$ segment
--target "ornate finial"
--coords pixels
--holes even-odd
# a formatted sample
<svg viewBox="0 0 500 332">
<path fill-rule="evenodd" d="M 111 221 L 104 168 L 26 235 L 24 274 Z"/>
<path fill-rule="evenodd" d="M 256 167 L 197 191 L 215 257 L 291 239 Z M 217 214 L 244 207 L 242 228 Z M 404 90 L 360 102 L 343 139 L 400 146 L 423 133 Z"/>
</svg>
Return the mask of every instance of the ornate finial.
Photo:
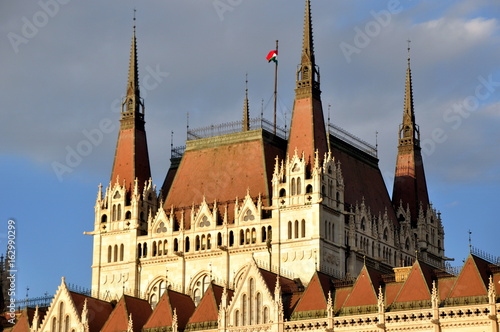
<svg viewBox="0 0 500 332">
<path fill-rule="evenodd" d="M 410 58 L 410 48 L 411 50 L 410 45 L 411 41 L 409 38 L 407 41 L 408 45 L 408 49 L 407 47 L 408 53 L 408 61 Z"/>
<path fill-rule="evenodd" d="M 377 301 L 377 302 L 379 313 L 383 313 L 384 311 L 384 296 L 382 288 L 382 286 L 379 286 Z"/>
<path fill-rule="evenodd" d="M 488 294 L 489 304 L 494 305 L 496 302 L 496 291 L 492 275 L 490 275 L 489 280 L 488 290 Z"/>
<path fill-rule="evenodd" d="M 472 242 L 471 235 L 472 233 L 470 229 L 469 229 L 468 233 L 469 249 L 469 253 L 472 253 Z"/>
<path fill-rule="evenodd" d="M 439 299 L 436 285 L 436 281 L 434 280 L 432 284 L 432 289 L 431 300 L 433 308 L 437 308 L 439 304 Z"/>
</svg>

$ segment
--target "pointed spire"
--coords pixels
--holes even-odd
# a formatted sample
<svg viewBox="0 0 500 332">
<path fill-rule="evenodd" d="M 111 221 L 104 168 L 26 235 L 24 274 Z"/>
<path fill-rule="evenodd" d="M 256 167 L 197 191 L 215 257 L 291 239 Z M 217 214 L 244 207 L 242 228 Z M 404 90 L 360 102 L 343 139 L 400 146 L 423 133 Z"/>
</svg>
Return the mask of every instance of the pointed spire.
<svg viewBox="0 0 500 332">
<path fill-rule="evenodd" d="M 322 158 L 328 150 L 327 137 L 321 100 L 320 81 L 319 69 L 316 65 L 314 51 L 310 0 L 306 0 L 305 7 L 303 42 L 301 62 L 297 71 L 294 108 L 293 110 L 290 131 L 288 146 L 288 153 L 297 149 L 300 154 L 304 153 L 306 162 L 309 168 L 313 166 L 315 155 L 315 151 L 318 150 L 318 155 Z"/>
<path fill-rule="evenodd" d="M 145 130 L 144 111 L 144 102 L 140 96 L 138 66 L 137 51 L 136 29 L 135 24 L 135 10 L 134 13 L 134 22 L 132 39 L 130 53 L 129 69 L 126 95 L 122 103 L 121 111 L 120 128 L 110 183 L 115 184 L 118 179 L 124 183 L 128 192 L 133 190 L 135 180 L 138 180 L 139 188 L 137 189 L 141 192 L 145 182 L 150 179 L 151 175 Z"/>
<path fill-rule="evenodd" d="M 413 98 L 412 83 L 411 71 L 410 62 L 410 42 L 408 39 L 408 63 L 406 75 L 405 92 L 404 108 L 403 121 L 400 131 L 400 139 L 404 138 L 406 139 L 410 138 L 415 141 L 415 145 L 419 145 L 419 129 L 415 122 L 415 118 Z"/>
<path fill-rule="evenodd" d="M 245 97 L 243 109 L 243 120 L 242 131 L 246 131 L 250 130 L 250 124 L 249 109 L 248 90 L 248 74 L 246 74 L 245 87 L 246 85 L 245 92 Z"/>
<path fill-rule="evenodd" d="M 410 209 L 412 227 L 416 227 L 419 217 L 420 207 L 426 212 L 429 206 L 429 201 L 421 152 L 419 127 L 416 123 L 415 119 L 410 62 L 410 41 L 408 41 L 408 65 L 406 73 L 405 92 L 403 119 L 399 131 L 399 140 L 392 201 L 393 205 L 396 206 L 402 202 L 403 206 L 408 205 Z"/>
</svg>

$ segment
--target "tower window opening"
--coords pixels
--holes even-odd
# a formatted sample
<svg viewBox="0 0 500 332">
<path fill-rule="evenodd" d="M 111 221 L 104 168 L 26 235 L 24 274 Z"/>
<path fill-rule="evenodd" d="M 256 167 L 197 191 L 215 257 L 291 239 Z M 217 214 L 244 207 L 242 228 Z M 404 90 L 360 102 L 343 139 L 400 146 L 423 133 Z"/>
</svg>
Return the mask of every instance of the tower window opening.
<svg viewBox="0 0 500 332">
<path fill-rule="evenodd" d="M 299 224 L 298 220 L 295 220 L 294 227 L 294 238 L 298 238 L 299 236 Z"/>
</svg>

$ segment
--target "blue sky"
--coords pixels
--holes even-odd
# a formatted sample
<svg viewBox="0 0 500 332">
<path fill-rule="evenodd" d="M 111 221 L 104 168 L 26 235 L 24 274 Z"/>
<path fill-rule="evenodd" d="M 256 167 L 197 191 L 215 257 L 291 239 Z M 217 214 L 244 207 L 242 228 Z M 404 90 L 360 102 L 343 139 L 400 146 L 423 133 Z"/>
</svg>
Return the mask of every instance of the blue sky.
<svg viewBox="0 0 500 332">
<path fill-rule="evenodd" d="M 154 183 L 161 187 L 169 165 L 170 133 L 174 130 L 174 145 L 182 145 L 186 136 L 186 117 L 189 112 L 190 127 L 240 120 L 245 88 L 245 74 L 248 73 L 251 117 L 259 116 L 263 99 L 266 118 L 272 118 L 273 69 L 264 58 L 280 39 L 279 121 L 290 120 L 296 67 L 300 60 L 304 2 L 300 0 L 213 0 L 175 0 L 166 2 L 42 0 L 38 2 L 1 2 L 0 7 L 0 115 L 0 162 L 3 170 L 0 181 L 4 193 L 0 202 L 0 252 L 5 250 L 7 223 L 12 217 L 16 222 L 17 298 L 24 298 L 29 286 L 29 297 L 54 293 L 63 275 L 71 283 L 90 288 L 92 239 L 82 233 L 93 229 L 93 211 L 98 185 L 109 181 L 118 129 L 117 103 L 125 92 L 132 25 L 133 7 L 137 8 L 137 27 L 139 67 L 146 107 L 146 125 Z M 321 71 L 324 110 L 331 103 L 331 122 L 373 144 L 378 131 L 380 166 L 390 193 L 396 153 L 398 127 L 402 119 L 407 39 L 411 39 L 412 68 L 416 118 L 421 129 L 426 173 L 431 200 L 443 216 L 446 255 L 456 259 L 451 265 L 460 265 L 468 252 L 468 230 L 472 231 L 472 245 L 499 256 L 497 237 L 500 230 L 497 209 L 500 195 L 500 89 L 500 4 L 490 0 L 465 1 L 312 1 L 312 5 L 316 59 Z M 80 160 L 73 160 L 71 171 L 58 175 L 53 163 L 65 163 L 69 151 L 77 149 L 104 120 L 113 124 Z M 357 52 L 345 54 L 345 44 L 356 48 Z M 359 31 L 364 32 L 369 38 L 359 37 Z"/>
</svg>

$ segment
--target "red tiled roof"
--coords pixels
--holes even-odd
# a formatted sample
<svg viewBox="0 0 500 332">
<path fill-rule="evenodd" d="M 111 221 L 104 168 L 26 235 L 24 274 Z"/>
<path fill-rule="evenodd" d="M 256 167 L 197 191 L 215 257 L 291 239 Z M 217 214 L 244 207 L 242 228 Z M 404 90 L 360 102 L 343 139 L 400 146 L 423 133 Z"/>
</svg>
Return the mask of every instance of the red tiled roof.
<svg viewBox="0 0 500 332">
<path fill-rule="evenodd" d="M 304 311 L 323 310 L 327 309 L 328 294 L 330 291 L 333 298 L 334 294 L 334 289 L 333 285 L 331 281 L 331 277 L 320 272 L 316 272 L 313 276 L 309 283 L 309 284 L 299 302 L 295 308 L 294 313 Z"/>
<path fill-rule="evenodd" d="M 335 310 L 337 310 L 341 309 L 352 290 L 352 287 L 347 287 L 343 288 L 340 288 L 336 289 L 334 302 L 334 306 Z"/>
<path fill-rule="evenodd" d="M 213 322 L 218 320 L 218 312 L 223 292 L 223 287 L 221 287 L 212 283 L 207 290 L 195 310 L 193 314 L 188 321 L 187 325 L 196 323 L 209 322 Z M 233 295 L 233 291 L 228 289 L 227 288 L 228 304 Z"/>
<path fill-rule="evenodd" d="M 120 129 L 115 154 L 111 178 L 111 183 L 114 184 L 117 180 L 117 176 L 120 186 L 125 181 L 126 188 L 129 192 L 133 188 L 134 182 L 137 176 L 139 189 L 141 191 L 146 180 L 147 182 L 151 176 L 146 137 L 145 131 L 132 128 L 127 129 Z"/>
<path fill-rule="evenodd" d="M 132 314 L 133 328 L 135 332 L 139 332 L 151 314 L 152 310 L 150 305 L 146 300 L 135 298 L 130 296 L 124 295 L 117 304 L 113 311 L 104 325 L 101 332 L 109 332 L 126 331 L 128 327 L 128 323 L 129 315 Z"/>
<path fill-rule="evenodd" d="M 450 277 L 446 278 L 439 278 L 437 284 L 439 295 L 440 300 L 443 300 L 447 298 L 454 284 L 456 283 L 457 277 Z"/>
<path fill-rule="evenodd" d="M 87 307 L 89 314 L 89 331 L 99 331 L 101 329 L 113 310 L 113 306 L 108 302 L 100 300 L 95 298 L 70 291 L 69 293 L 77 310 L 80 317 L 81 317 L 82 312 L 85 300 L 87 300 Z"/>
<path fill-rule="evenodd" d="M 288 145 L 288 154 L 292 156 L 296 148 L 299 156 L 303 151 L 307 165 L 312 165 L 316 150 L 318 150 L 321 159 L 328 150 L 327 139 L 321 101 L 319 98 L 314 98 L 312 95 L 305 98 L 296 97 L 293 110 Z"/>
<path fill-rule="evenodd" d="M 487 271 L 489 263 L 473 255 L 469 255 L 449 295 L 450 298 L 474 296 L 487 295 L 488 283 Z"/>
<path fill-rule="evenodd" d="M 386 284 L 385 289 L 385 305 L 388 306 L 392 304 L 396 298 L 396 297 L 400 291 L 403 285 L 403 283 L 389 283 L 391 284 Z"/>
<path fill-rule="evenodd" d="M 377 305 L 378 301 L 378 288 L 380 284 L 380 273 L 365 266 L 364 266 L 359 275 L 354 285 L 350 294 L 342 307 L 349 307 L 369 305 Z"/>
<path fill-rule="evenodd" d="M 200 140 L 194 142 L 192 148 L 188 145 L 167 196 L 164 207 L 168 212 L 171 207 L 188 207 L 202 202 L 204 196 L 208 203 L 219 202 L 234 201 L 237 197 L 242 198 L 246 196 L 248 190 L 253 198 L 260 194 L 266 197 L 263 204 L 267 205 L 270 201 L 272 175 L 274 170 L 275 156 L 283 158 L 284 154 L 282 149 L 269 142 L 260 129 L 248 132 L 226 135 L 209 139 L 214 140 L 221 140 L 220 144 L 210 144 L 206 146 L 196 147 Z M 232 223 L 234 209 L 228 208 L 229 222 Z M 228 137 L 235 140 L 230 144 L 225 144 L 224 139 Z M 190 228 L 190 220 L 185 220 L 185 228 Z M 189 213 L 184 216 L 189 218 Z"/>
<path fill-rule="evenodd" d="M 384 214 L 387 208 L 388 217 L 396 224 L 397 220 L 387 189 L 380 170 L 378 167 L 378 160 L 359 151 L 334 137 L 330 136 L 331 140 L 332 153 L 336 160 L 341 162 L 341 169 L 345 184 L 344 199 L 346 204 L 355 205 L 356 203 L 361 204 L 364 198 L 366 206 L 370 208 L 373 215 Z"/>
<path fill-rule="evenodd" d="M 271 294 L 274 294 L 276 286 L 277 274 L 266 270 L 259 267 L 259 270 Z M 297 284 L 292 280 L 286 277 L 280 276 L 279 280 L 282 293 L 286 294 L 290 294 L 295 293 L 299 291 Z"/>
<path fill-rule="evenodd" d="M 407 278 L 394 301 L 395 302 L 405 302 L 427 300 L 431 300 L 432 280 L 432 268 L 431 268 L 424 264 L 422 264 L 417 260 L 414 264 Z"/>
<path fill-rule="evenodd" d="M 12 327 L 11 332 L 30 332 L 30 329 L 32 321 L 32 316 L 30 319 L 30 315 L 27 310 L 22 310 L 20 315 L 16 318 L 16 322 L 14 326 Z M 27 309 L 31 311 L 34 309 Z"/>
<path fill-rule="evenodd" d="M 173 310 L 176 309 L 179 329 L 183 329 L 195 309 L 194 303 L 189 295 L 182 294 L 169 289 L 163 295 L 143 328 L 145 329 L 149 328 L 168 327 L 172 326 L 173 314 Z"/>
</svg>

